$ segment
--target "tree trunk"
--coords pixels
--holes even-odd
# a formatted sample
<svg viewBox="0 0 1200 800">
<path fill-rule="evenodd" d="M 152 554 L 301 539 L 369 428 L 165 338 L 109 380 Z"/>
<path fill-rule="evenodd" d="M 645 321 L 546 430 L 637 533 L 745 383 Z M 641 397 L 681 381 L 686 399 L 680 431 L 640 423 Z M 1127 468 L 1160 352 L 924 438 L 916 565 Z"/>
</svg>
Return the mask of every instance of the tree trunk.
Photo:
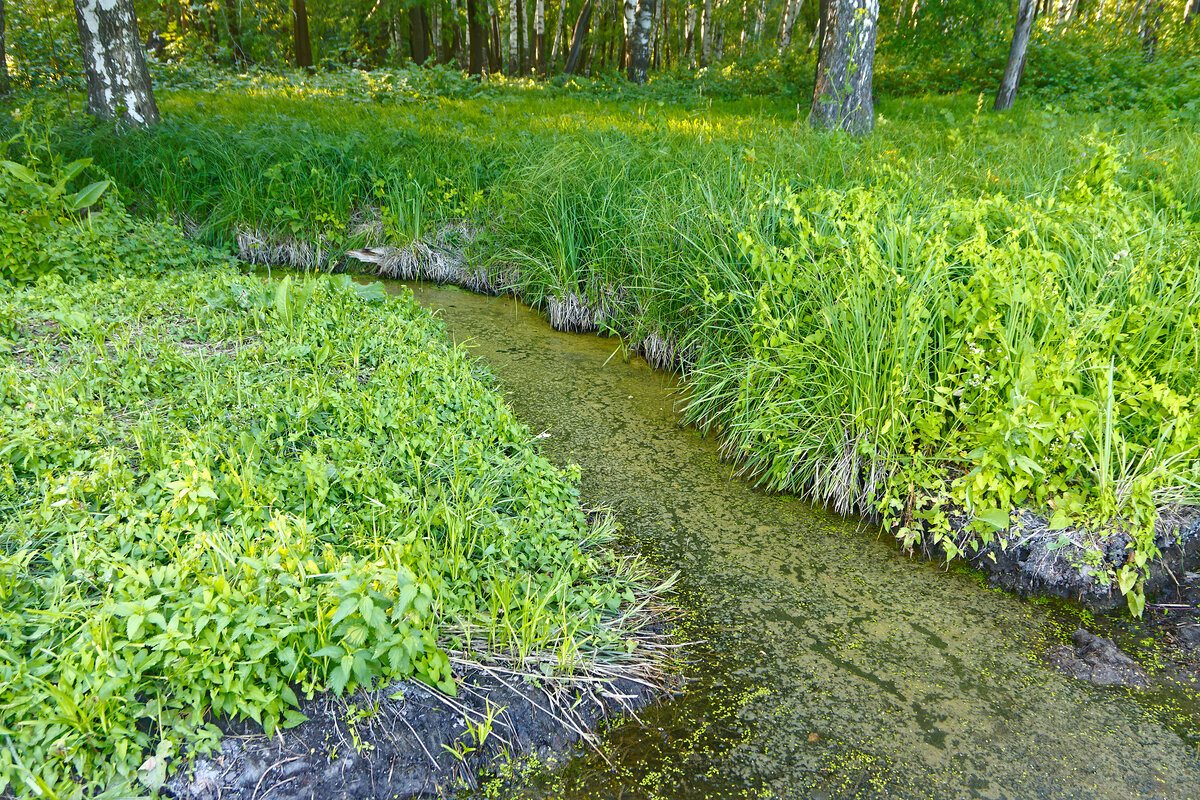
<svg viewBox="0 0 1200 800">
<path fill-rule="evenodd" d="M 567 8 L 567 4 L 566 0 L 561 0 L 559 10 L 555 34 L 550 55 L 550 64 L 557 65 L 561 49 L 563 27 L 563 23 Z"/>
<path fill-rule="evenodd" d="M 994 110 L 1003 111 L 1011 108 L 1016 98 L 1026 61 L 1026 51 L 1037 6 L 1037 0 L 1019 0 L 1013 36 L 1007 63 L 998 91 L 994 105 Z"/>
<path fill-rule="evenodd" d="M 862 135 L 872 130 L 874 125 L 872 86 L 874 53 L 879 7 L 878 0 L 822 0 L 822 13 L 820 44 L 817 60 L 815 85 L 809 121 L 814 127 L 832 130 L 842 130 L 855 135 Z"/>
<path fill-rule="evenodd" d="M 313 62 L 309 32 L 306 0 L 292 0 L 294 24 L 294 37 L 296 66 L 312 70 Z"/>
<path fill-rule="evenodd" d="M 767 0 L 759 0 L 757 5 L 752 34 L 752 41 L 757 42 L 761 41 L 765 30 L 767 11 Z"/>
<path fill-rule="evenodd" d="M 1147 0 L 1144 8 L 1141 34 L 1144 61 L 1148 63 L 1154 61 L 1156 57 L 1159 32 L 1162 16 L 1162 0 Z"/>
<path fill-rule="evenodd" d="M 518 0 L 508 0 L 508 17 L 507 62 L 506 72 L 510 77 L 519 74 L 518 26 Z"/>
<path fill-rule="evenodd" d="M 410 51 L 413 61 L 418 65 L 424 65 L 430 56 L 428 22 L 425 10 L 421 5 L 410 6 Z"/>
<path fill-rule="evenodd" d="M 444 44 L 442 34 L 442 23 L 441 4 L 440 0 L 435 0 L 429 12 L 430 26 L 431 54 L 436 64 L 444 63 Z"/>
<path fill-rule="evenodd" d="M 483 26 L 480 22 L 480 15 L 477 0 L 466 0 L 468 18 L 467 22 L 469 43 L 469 74 L 476 76 L 482 76 L 484 61 L 484 35 Z"/>
<path fill-rule="evenodd" d="M 582 66 L 582 58 L 585 47 L 593 9 L 593 0 L 585 0 L 573 32 L 572 42 L 563 71 L 567 74 L 576 74 Z"/>
<path fill-rule="evenodd" d="M 545 0 L 536 0 L 535 4 L 534 25 L 535 47 L 535 69 L 538 76 L 543 78 L 546 74 L 546 42 L 545 19 Z"/>
<path fill-rule="evenodd" d="M 793 30 L 795 26 L 796 20 L 804 0 L 788 0 L 782 12 L 777 40 L 780 55 L 787 50 L 791 43 Z"/>
<path fill-rule="evenodd" d="M 498 6 L 493 1 L 490 5 L 490 26 L 491 30 L 490 41 L 490 46 L 488 50 L 489 71 L 494 74 L 501 74 L 503 63 L 501 55 L 502 42 L 501 37 Z"/>
<path fill-rule="evenodd" d="M 696 47 L 695 38 L 696 18 L 697 16 L 695 8 L 690 1 L 686 13 L 684 32 L 684 44 L 683 53 L 684 57 L 690 59 L 690 63 L 694 64 Z"/>
<path fill-rule="evenodd" d="M 701 37 L 700 66 L 706 66 L 711 62 L 713 34 L 712 5 L 712 0 L 703 0 L 703 7 L 701 21 Z"/>
<path fill-rule="evenodd" d="M 631 68 L 631 63 L 634 45 L 633 40 L 635 34 L 636 20 L 638 8 L 638 0 L 623 0 L 623 34 L 622 49 L 620 67 L 629 72 L 630 80 L 633 80 Z"/>
<path fill-rule="evenodd" d="M 132 0 L 74 0 L 74 8 L 81 41 L 88 95 L 87 112 L 100 119 L 118 118 L 123 122 L 137 126 L 149 127 L 159 123 L 159 115 L 144 57 Z"/>
<path fill-rule="evenodd" d="M 525 75 L 529 61 L 529 56 L 527 48 L 526 31 L 527 25 L 526 18 L 527 8 L 521 0 L 517 0 L 517 12 L 516 23 L 518 34 L 518 46 L 517 75 Z"/>
<path fill-rule="evenodd" d="M 0 0 L 0 95 L 6 95 L 10 90 L 10 80 L 7 68 L 6 57 L 5 28 L 5 4 L 4 0 Z"/>
<path fill-rule="evenodd" d="M 631 39 L 628 69 L 628 80 L 640 85 L 645 83 L 647 79 L 647 72 L 651 58 L 651 30 L 653 25 L 655 12 L 655 0 L 639 0 L 636 12 Z"/>
<path fill-rule="evenodd" d="M 1184 20 L 1185 24 L 1192 24 L 1200 14 L 1200 0 L 1191 0 L 1186 12 Z"/>
</svg>

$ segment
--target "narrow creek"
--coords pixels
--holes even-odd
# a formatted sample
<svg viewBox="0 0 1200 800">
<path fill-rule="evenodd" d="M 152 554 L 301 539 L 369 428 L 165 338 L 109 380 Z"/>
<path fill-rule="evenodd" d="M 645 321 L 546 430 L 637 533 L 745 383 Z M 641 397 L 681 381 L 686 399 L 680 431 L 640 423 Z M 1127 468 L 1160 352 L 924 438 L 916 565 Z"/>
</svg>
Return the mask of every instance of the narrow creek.
<svg viewBox="0 0 1200 800">
<path fill-rule="evenodd" d="M 680 604 L 689 612 L 689 635 L 706 640 L 689 651 L 691 682 L 684 692 L 605 732 L 605 760 L 585 753 L 525 791 L 531 796 L 575 798 L 890 797 L 919 798 L 1200 798 L 1200 759 L 1192 732 L 1199 727 L 1194 703 L 1169 693 L 1097 688 L 1059 675 L 1043 664 L 1039 655 L 1079 624 L 1079 614 L 1055 604 L 1025 602 L 983 586 L 975 576 L 903 557 L 873 529 L 789 498 L 756 491 L 719 461 L 716 443 L 676 424 L 671 378 L 636 359 L 625 361 L 615 339 L 554 332 L 540 316 L 513 300 L 412 283 L 417 300 L 441 314 L 452 336 L 491 366 L 509 402 L 535 433 L 544 431 L 543 448 L 552 461 L 581 465 L 585 503 L 613 508 L 634 547 L 666 570 L 681 572 Z"/>
</svg>

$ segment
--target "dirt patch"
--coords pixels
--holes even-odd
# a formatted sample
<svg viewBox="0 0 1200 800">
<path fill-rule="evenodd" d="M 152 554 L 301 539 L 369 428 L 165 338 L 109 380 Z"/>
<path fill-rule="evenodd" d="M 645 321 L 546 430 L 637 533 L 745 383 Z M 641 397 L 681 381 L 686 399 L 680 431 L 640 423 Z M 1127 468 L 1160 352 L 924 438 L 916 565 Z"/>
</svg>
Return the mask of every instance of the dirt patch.
<svg viewBox="0 0 1200 800">
<path fill-rule="evenodd" d="M 627 679 L 598 682 L 524 678 L 498 671 L 465 667 L 459 677 L 458 696 L 452 699 L 416 681 L 395 682 L 383 690 L 361 691 L 346 699 L 327 694 L 301 704 L 308 721 L 268 739 L 254 723 L 221 723 L 225 734 L 218 754 L 197 758 L 192 768 L 173 775 L 163 788 L 164 794 L 183 800 L 356 800 L 370 798 L 393 800 L 425 796 L 445 796 L 459 789 L 477 787 L 480 775 L 512 756 L 537 756 L 542 762 L 569 750 L 603 719 L 642 709 L 660 693 L 654 687 Z"/>
</svg>

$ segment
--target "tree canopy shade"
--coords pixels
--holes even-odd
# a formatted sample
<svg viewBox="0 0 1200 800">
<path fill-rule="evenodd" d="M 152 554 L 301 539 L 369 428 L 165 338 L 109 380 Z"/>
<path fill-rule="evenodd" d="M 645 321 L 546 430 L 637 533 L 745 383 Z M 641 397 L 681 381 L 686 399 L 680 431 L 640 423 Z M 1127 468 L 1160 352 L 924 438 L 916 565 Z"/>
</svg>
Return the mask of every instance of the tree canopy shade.
<svg viewBox="0 0 1200 800">
<path fill-rule="evenodd" d="M 153 94 L 140 39 L 132 0 L 75 0 L 74 5 L 82 49 L 88 96 L 87 113 L 101 119 L 119 119 L 132 125 L 149 127 L 158 123 L 159 113 Z"/>
<path fill-rule="evenodd" d="M 817 60 L 815 82 L 809 121 L 814 127 L 841 130 L 860 136 L 874 128 L 874 109 L 872 88 L 876 35 L 879 12 L 879 0 L 822 0 L 819 35 L 820 48 Z"/>
<path fill-rule="evenodd" d="M 7 66 L 5 39 L 5 4 L 4 0 L 0 0 L 0 94 L 7 94 L 10 87 L 10 81 Z"/>
</svg>

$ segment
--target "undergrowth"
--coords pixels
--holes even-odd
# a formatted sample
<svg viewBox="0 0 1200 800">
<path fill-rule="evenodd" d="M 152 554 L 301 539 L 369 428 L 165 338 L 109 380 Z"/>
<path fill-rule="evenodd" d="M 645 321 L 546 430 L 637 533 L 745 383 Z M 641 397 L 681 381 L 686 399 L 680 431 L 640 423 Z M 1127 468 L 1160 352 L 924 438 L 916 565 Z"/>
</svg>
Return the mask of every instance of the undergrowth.
<svg viewBox="0 0 1200 800">
<path fill-rule="evenodd" d="M 550 466 L 473 361 L 448 343 L 441 325 L 413 301 L 343 277 L 272 281 L 239 273 L 221 258 L 186 242 L 166 224 L 132 220 L 114 196 L 101 198 L 90 168 L 61 163 L 28 137 L 0 177 L 0 249 L 38 254 L 8 270 L 0 308 L 0 747 L 0 795 L 67 797 L 157 789 L 163 761 L 213 746 L 219 717 L 253 718 L 268 732 L 300 722 L 298 696 L 414 677 L 453 695 L 452 658 L 559 676 L 646 663 L 635 636 L 650 589 L 643 568 L 605 548 L 614 526 L 580 510 L 575 474 Z M 31 204 L 27 198 L 54 192 L 56 206 Z M 46 236 L 71 243 L 60 252 L 43 245 Z"/>
</svg>

